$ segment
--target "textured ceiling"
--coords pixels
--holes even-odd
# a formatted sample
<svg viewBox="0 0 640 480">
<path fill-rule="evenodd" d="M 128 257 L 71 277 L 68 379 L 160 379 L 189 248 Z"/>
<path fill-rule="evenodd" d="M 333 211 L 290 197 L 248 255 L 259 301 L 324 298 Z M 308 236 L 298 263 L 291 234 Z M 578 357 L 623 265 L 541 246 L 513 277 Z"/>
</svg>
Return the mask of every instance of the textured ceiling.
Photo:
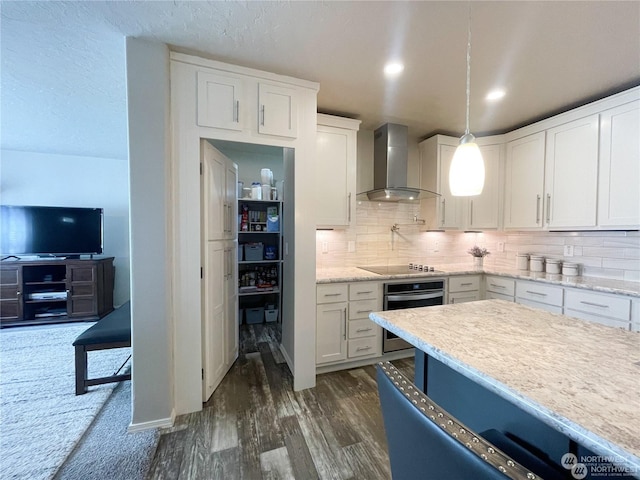
<svg viewBox="0 0 640 480">
<path fill-rule="evenodd" d="M 387 121 L 407 124 L 414 139 L 438 132 L 460 135 L 464 129 L 465 93 L 465 58 L 468 6 L 467 2 L 197 2 L 166 1 L 106 2 L 16 2 L 1 1 L 1 148 L 9 149 L 115 158 L 127 157 L 124 36 L 133 36 L 169 44 L 176 50 L 199 53 L 213 59 L 319 82 L 318 107 L 323 112 L 350 115 L 363 121 L 362 128 L 373 129 Z M 640 84 L 640 2 L 472 2 L 472 28 L 471 131 L 477 134 L 501 132 L 633 85 Z M 386 81 L 381 74 L 384 63 L 395 57 L 406 63 L 403 75 L 394 81 Z M 483 98 L 491 87 L 505 87 L 507 95 L 501 103 L 489 104 Z"/>
</svg>

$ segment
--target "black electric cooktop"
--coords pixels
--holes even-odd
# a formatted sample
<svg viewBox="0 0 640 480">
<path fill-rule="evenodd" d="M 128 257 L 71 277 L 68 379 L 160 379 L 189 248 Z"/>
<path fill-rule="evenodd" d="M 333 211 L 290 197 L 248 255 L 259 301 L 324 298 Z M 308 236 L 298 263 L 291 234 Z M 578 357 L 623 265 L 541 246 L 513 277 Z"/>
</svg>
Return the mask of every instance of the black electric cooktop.
<svg viewBox="0 0 640 480">
<path fill-rule="evenodd" d="M 412 269 L 406 263 L 402 265 L 372 266 L 360 266 L 359 268 L 374 273 L 382 275 L 398 275 L 409 274 L 432 273 L 441 273 L 441 272 L 425 265 L 412 265 Z"/>
</svg>

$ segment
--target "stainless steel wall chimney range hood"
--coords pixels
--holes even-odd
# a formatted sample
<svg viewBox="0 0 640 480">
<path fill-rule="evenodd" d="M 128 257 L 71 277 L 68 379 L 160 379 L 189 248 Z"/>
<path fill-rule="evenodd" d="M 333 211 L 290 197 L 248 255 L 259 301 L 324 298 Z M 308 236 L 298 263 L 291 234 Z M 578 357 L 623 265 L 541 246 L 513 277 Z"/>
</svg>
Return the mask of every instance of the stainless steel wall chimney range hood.
<svg viewBox="0 0 640 480">
<path fill-rule="evenodd" d="M 357 198 L 361 200 L 396 202 L 415 202 L 421 199 L 439 196 L 437 193 L 407 186 L 408 156 L 408 127 L 403 125 L 388 123 L 375 130 L 374 135 L 374 189 L 357 194 Z"/>
</svg>

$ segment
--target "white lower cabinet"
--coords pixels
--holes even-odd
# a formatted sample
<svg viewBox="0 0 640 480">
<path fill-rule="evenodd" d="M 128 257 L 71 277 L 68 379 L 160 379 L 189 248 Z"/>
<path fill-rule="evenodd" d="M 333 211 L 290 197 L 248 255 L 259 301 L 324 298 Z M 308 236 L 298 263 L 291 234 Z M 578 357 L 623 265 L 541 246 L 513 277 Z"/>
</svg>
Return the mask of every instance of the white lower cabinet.
<svg viewBox="0 0 640 480">
<path fill-rule="evenodd" d="M 514 302 L 515 297 L 515 281 L 514 279 L 495 276 L 485 276 L 484 287 L 485 285 L 485 299 L 499 299 L 507 301 Z"/>
<path fill-rule="evenodd" d="M 516 303 L 538 308 L 554 313 L 563 314 L 563 288 L 557 286 L 547 285 L 530 281 L 521 281 L 516 281 L 515 299 Z"/>
<path fill-rule="evenodd" d="M 447 303 L 450 304 L 477 301 L 481 299 L 480 288 L 480 275 L 472 275 L 470 276 L 460 276 L 450 277 L 448 281 L 448 288 Z"/>
<path fill-rule="evenodd" d="M 587 291 L 568 288 L 565 290 L 564 313 L 565 315 L 595 322 L 610 326 L 618 327 L 628 330 L 630 329 L 631 313 L 631 299 L 620 295 L 611 295 L 596 293 Z"/>
<path fill-rule="evenodd" d="M 325 284 L 317 286 L 316 349 L 316 365 L 330 364 L 369 357 L 377 357 L 382 355 L 382 329 L 367 318 L 371 312 L 380 311 L 382 307 L 380 290 L 381 284 L 374 282 L 356 282 L 349 284 Z"/>
</svg>

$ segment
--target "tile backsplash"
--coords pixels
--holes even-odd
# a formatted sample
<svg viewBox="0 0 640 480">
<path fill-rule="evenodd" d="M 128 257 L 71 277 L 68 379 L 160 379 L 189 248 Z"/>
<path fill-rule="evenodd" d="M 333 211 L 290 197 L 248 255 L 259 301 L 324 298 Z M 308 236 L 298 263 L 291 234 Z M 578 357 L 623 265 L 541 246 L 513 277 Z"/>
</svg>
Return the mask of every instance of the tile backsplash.
<svg viewBox="0 0 640 480">
<path fill-rule="evenodd" d="M 472 264 L 472 258 L 466 251 L 474 245 L 487 248 L 491 254 L 485 258 L 485 265 L 515 269 L 515 254 L 520 253 L 530 253 L 580 264 L 582 275 L 640 282 L 640 232 L 596 231 L 570 232 L 426 232 L 419 219 L 419 204 L 362 202 L 357 204 L 357 225 L 347 230 L 316 231 L 316 268 L 351 266 L 399 264 L 414 262 L 435 265 L 467 263 Z M 570 257 L 564 257 L 565 246 L 572 246 L 574 255 Z M 398 228 L 392 231 L 394 223 Z"/>
</svg>

